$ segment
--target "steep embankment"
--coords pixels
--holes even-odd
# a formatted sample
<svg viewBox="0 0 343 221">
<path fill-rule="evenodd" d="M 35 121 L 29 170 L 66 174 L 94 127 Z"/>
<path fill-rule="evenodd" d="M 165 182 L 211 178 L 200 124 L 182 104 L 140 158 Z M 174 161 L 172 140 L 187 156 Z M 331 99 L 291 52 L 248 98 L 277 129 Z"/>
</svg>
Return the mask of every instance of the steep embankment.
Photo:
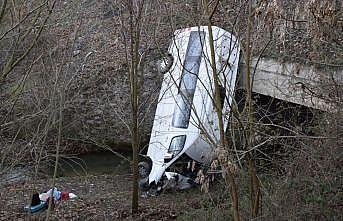
<svg viewBox="0 0 343 221">
<path fill-rule="evenodd" d="M 58 123 L 59 93 L 63 90 L 63 98 L 62 151 L 81 152 L 93 145 L 116 144 L 130 144 L 130 134 L 128 128 L 130 124 L 130 106 L 125 43 L 124 39 L 128 37 L 127 22 L 127 12 L 120 3 L 111 1 L 81 0 L 77 1 L 58 1 L 52 15 L 37 45 L 26 61 L 20 64 L 24 67 L 14 69 L 11 79 L 1 89 L 4 97 L 0 111 L 5 116 L 5 126 L 1 128 L 2 146 L 6 146 L 14 138 L 29 148 L 28 143 L 38 147 L 43 146 L 51 149 L 55 148 Z M 342 66 L 341 42 L 342 16 L 339 11 L 342 5 L 333 1 L 275 1 L 271 2 L 259 2 L 256 6 L 253 16 L 252 48 L 255 55 L 259 55 L 267 43 L 268 46 L 262 55 L 274 58 L 281 62 L 285 60 L 310 64 L 322 67 L 338 68 Z M 142 75 L 140 79 L 140 126 L 142 142 L 148 141 L 162 76 L 157 73 L 155 61 L 161 57 L 161 52 L 165 51 L 174 30 L 183 27 L 207 24 L 200 5 L 197 1 L 166 2 L 150 2 L 143 25 L 140 50 L 142 57 Z M 247 29 L 247 7 L 238 1 L 221 1 L 213 18 L 213 24 L 235 33 L 241 40 L 243 49 Z M 25 76 L 26 68 L 35 61 L 28 76 L 22 93 L 17 93 L 14 102 L 11 93 L 18 87 L 17 82 Z"/>
</svg>

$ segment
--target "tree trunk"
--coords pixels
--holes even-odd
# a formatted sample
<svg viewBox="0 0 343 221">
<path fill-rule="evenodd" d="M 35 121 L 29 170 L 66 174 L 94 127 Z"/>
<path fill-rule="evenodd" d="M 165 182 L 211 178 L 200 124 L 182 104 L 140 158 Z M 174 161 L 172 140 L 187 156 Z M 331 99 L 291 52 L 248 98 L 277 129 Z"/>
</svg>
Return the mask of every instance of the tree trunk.
<svg viewBox="0 0 343 221">
<path fill-rule="evenodd" d="M 138 70 L 138 57 L 139 35 L 139 27 L 135 28 L 140 24 L 134 24 L 133 0 L 129 1 L 130 21 L 130 53 L 131 61 L 129 73 L 130 86 L 131 100 L 131 108 L 132 114 L 131 112 L 132 127 L 131 125 L 132 147 L 133 156 L 132 167 L 133 176 L 132 183 L 132 213 L 137 213 L 138 209 L 138 156 L 139 142 L 138 119 L 138 78 L 137 74 Z"/>
<path fill-rule="evenodd" d="M 215 57 L 214 42 L 212 30 L 212 26 L 211 19 L 214 12 L 215 8 L 209 13 L 208 6 L 208 2 L 204 1 L 205 12 L 208 17 L 208 22 L 209 42 L 211 54 L 210 55 L 211 65 L 214 82 L 214 103 L 216 113 L 218 118 L 220 134 L 220 148 L 227 150 L 228 148 L 225 135 L 225 130 L 223 122 L 222 110 L 220 98 L 219 79 L 219 74 L 217 73 Z M 239 210 L 238 194 L 237 187 L 235 183 L 234 173 L 229 166 L 226 166 L 230 163 L 228 153 L 223 157 L 219 157 L 220 162 L 223 168 L 226 169 L 225 174 L 226 172 L 225 178 L 226 182 L 229 186 L 230 190 L 231 199 L 234 221 L 241 221 Z"/>
<path fill-rule="evenodd" d="M 245 48 L 245 62 L 247 66 L 246 71 L 246 100 L 245 104 L 244 111 L 247 117 L 247 124 L 245 128 L 245 134 L 246 132 L 245 140 L 246 138 L 245 145 L 246 150 L 251 150 L 252 148 L 254 132 L 253 127 L 254 121 L 252 101 L 252 89 L 251 65 L 250 66 L 252 55 L 252 47 L 251 36 L 252 22 L 251 18 L 252 10 L 252 2 L 253 1 L 249 0 L 249 8 L 247 30 L 247 34 Z M 251 209 L 251 214 L 252 218 L 256 218 L 258 216 L 260 200 L 260 187 L 255 164 L 253 157 L 252 151 L 249 151 L 246 157 L 250 174 L 251 183 L 250 181 Z"/>
</svg>

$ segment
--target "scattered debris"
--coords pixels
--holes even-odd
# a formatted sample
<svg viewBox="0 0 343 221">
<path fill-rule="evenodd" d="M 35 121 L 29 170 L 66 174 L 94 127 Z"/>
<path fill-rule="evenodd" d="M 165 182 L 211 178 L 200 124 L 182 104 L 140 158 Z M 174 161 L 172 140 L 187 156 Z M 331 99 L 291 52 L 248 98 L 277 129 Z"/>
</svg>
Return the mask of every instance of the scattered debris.
<svg viewBox="0 0 343 221">
<path fill-rule="evenodd" d="M 142 191 L 141 197 L 144 198 L 151 196 L 156 196 L 162 192 L 163 191 L 169 190 L 173 191 L 180 190 L 188 189 L 193 187 L 196 186 L 196 182 L 192 179 L 186 176 L 173 172 L 165 172 L 164 176 L 162 178 L 158 184 L 153 186 L 148 184 L 148 177 L 144 179 L 143 178 L 139 184 L 140 184 L 140 188 Z"/>
<path fill-rule="evenodd" d="M 52 202 L 52 208 L 53 208 L 63 201 L 75 198 L 78 196 L 73 193 L 71 193 L 64 191 L 59 191 L 56 187 L 48 191 L 40 194 L 36 193 L 34 193 L 32 197 L 31 204 L 25 206 L 24 209 L 26 212 L 33 213 L 41 212 L 48 208 L 49 202 L 52 196 L 53 201 Z"/>
<path fill-rule="evenodd" d="M 173 172 L 165 172 L 165 174 L 167 178 L 165 181 L 163 186 L 162 189 L 169 189 L 182 190 L 191 188 L 195 186 L 196 184 L 194 180 L 186 176 Z"/>
</svg>

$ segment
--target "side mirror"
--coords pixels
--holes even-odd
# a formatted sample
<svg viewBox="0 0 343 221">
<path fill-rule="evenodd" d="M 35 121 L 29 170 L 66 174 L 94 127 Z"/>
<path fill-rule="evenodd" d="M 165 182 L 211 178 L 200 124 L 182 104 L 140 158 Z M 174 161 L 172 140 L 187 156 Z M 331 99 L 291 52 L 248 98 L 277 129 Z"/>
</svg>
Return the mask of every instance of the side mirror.
<svg viewBox="0 0 343 221">
<path fill-rule="evenodd" d="M 169 71 L 173 64 L 174 59 L 172 55 L 170 54 L 166 54 L 168 55 L 160 59 L 156 62 L 157 68 L 159 73 L 164 74 Z"/>
</svg>

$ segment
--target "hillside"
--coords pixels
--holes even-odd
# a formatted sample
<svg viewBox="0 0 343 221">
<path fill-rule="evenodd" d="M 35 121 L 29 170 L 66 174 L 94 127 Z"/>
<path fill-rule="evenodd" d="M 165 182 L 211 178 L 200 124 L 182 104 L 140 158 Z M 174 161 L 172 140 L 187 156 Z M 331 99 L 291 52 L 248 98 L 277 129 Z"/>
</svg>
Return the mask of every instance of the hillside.
<svg viewBox="0 0 343 221">
<path fill-rule="evenodd" d="M 128 1 L 114 0 L 63 0 L 13 1 L 1 0 L 0 5 L 0 207 L 0 220 L 28 219 L 21 206 L 29 201 L 32 190 L 44 191 L 52 184 L 51 174 L 47 172 L 53 168 L 56 159 L 63 160 L 97 152 L 115 151 L 125 154 L 131 153 L 132 133 L 132 112 L 129 74 L 137 63 L 138 89 L 138 122 L 140 151 L 145 153 L 150 135 L 163 74 L 159 73 L 156 62 L 165 56 L 175 30 L 187 27 L 212 24 L 233 33 L 238 39 L 242 50 L 240 79 L 247 79 L 255 70 L 251 69 L 249 74 L 246 64 L 264 57 L 267 65 L 277 63 L 284 73 L 288 71 L 287 67 L 292 67 L 292 72 L 283 75 L 302 77 L 307 70 L 316 71 L 327 76 L 317 79 L 318 84 L 289 82 L 316 98 L 323 100 L 331 107 L 330 111 L 323 111 L 280 100 L 262 93 L 253 93 L 248 86 L 236 90 L 232 110 L 224 116 L 230 119 L 230 124 L 222 138 L 225 157 L 222 176 L 232 173 L 238 189 L 239 207 L 243 219 L 266 220 L 342 220 L 342 118 L 343 96 L 342 83 L 335 78 L 335 73 L 343 73 L 343 3 L 334 0 L 244 1 L 231 0 L 211 1 L 205 8 L 201 1 L 191 0 L 181 1 L 167 0 L 135 1 L 131 9 Z M 87 171 L 79 176 L 65 177 L 62 172 L 55 182 L 59 188 L 73 190 L 81 197 L 77 200 L 66 202 L 51 215 L 54 220 L 131 220 L 130 209 L 130 188 L 131 174 L 108 173 L 87 176 Z M 234 218 L 231 186 L 221 178 L 208 193 L 200 192 L 206 184 L 200 183 L 197 188 L 184 192 L 166 192 L 156 197 L 140 200 L 140 212 L 132 219 L 141 220 L 211 220 Z M 259 190 L 257 210 L 260 216 L 252 218 L 252 170 L 258 175 L 255 180 Z M 8 183 L 6 178 L 18 172 L 30 178 Z M 132 167 L 131 158 L 125 160 L 128 167 Z M 39 214 L 34 219 L 44 219 Z"/>
</svg>

